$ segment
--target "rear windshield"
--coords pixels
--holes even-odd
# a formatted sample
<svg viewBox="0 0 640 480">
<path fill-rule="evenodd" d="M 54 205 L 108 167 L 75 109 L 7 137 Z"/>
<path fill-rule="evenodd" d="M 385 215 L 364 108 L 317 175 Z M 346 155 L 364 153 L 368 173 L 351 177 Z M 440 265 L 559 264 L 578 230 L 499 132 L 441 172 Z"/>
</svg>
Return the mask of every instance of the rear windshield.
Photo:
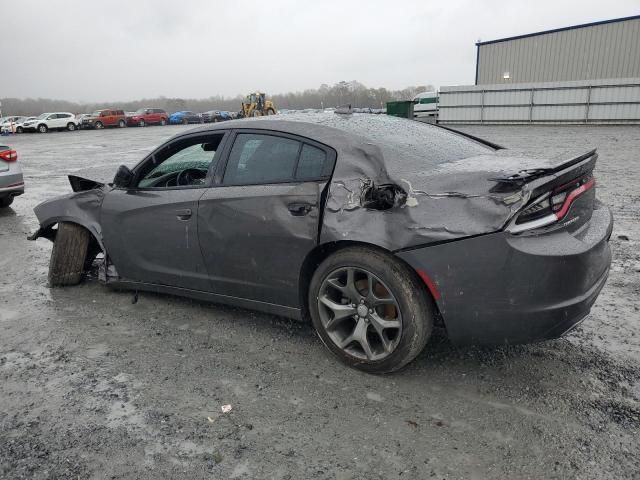
<svg viewBox="0 0 640 480">
<path fill-rule="evenodd" d="M 412 121 L 386 115 L 360 114 L 343 115 L 330 113 L 295 115 L 295 120 L 317 123 L 335 128 L 367 138 L 382 149 L 387 165 L 391 170 L 409 172 L 423 171 L 425 166 L 433 166 L 474 156 L 492 154 L 495 150 L 481 143 L 442 128 L 417 121 Z M 287 116 L 286 121 L 294 117 Z"/>
</svg>

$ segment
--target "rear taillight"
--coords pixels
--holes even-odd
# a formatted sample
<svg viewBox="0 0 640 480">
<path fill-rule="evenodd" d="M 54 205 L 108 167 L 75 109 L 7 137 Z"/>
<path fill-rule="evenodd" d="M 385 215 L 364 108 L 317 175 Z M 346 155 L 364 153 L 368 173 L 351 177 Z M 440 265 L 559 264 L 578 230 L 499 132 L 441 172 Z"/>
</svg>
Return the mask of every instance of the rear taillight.
<svg viewBox="0 0 640 480">
<path fill-rule="evenodd" d="M 553 190 L 539 197 L 524 209 L 507 228 L 508 232 L 515 233 L 547 226 L 564 218 L 568 212 L 573 202 L 583 194 L 595 186 L 595 179 L 590 176 L 576 179 Z"/>
<path fill-rule="evenodd" d="M 560 203 L 552 204 L 552 207 L 557 220 L 561 220 L 567 213 L 571 205 L 575 199 L 581 195 L 595 186 L 595 179 L 592 177 L 588 179 L 578 187 L 568 192 L 564 197 L 561 204 Z"/>
<path fill-rule="evenodd" d="M 5 150 L 0 152 L 0 159 L 1 159 L 7 162 L 14 162 L 17 160 L 18 156 L 16 151 L 14 150 Z"/>
</svg>

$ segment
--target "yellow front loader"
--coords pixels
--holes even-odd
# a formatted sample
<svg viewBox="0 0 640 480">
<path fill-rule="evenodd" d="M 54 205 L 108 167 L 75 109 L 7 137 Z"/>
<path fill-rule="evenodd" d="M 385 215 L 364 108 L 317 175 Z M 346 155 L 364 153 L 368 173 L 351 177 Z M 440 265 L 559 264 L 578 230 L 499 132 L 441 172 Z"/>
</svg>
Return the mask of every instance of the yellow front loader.
<svg viewBox="0 0 640 480">
<path fill-rule="evenodd" d="M 239 113 L 239 116 L 244 117 L 253 117 L 267 115 L 272 115 L 276 114 L 275 106 L 271 100 L 266 100 L 266 96 L 264 93 L 257 92 L 249 94 L 242 103 L 242 109 Z"/>
</svg>

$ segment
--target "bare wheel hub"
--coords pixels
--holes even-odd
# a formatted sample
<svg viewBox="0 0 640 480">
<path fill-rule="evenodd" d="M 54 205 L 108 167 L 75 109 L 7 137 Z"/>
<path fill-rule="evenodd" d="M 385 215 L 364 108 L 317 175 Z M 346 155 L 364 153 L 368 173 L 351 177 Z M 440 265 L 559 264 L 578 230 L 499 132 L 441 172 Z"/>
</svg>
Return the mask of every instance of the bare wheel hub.
<svg viewBox="0 0 640 480">
<path fill-rule="evenodd" d="M 360 267 L 341 267 L 328 274 L 321 285 L 318 297 L 318 310 L 323 327 L 332 342 L 346 353 L 357 358 L 373 361 L 381 360 L 393 353 L 399 343 L 402 332 L 402 319 L 398 302 L 388 286 L 372 273 Z"/>
</svg>

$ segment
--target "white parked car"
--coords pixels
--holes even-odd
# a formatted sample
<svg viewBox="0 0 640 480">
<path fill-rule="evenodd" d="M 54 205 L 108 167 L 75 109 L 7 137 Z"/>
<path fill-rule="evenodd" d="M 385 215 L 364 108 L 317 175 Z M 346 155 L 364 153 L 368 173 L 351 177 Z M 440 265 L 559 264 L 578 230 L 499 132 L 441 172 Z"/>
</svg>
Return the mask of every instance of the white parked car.
<svg viewBox="0 0 640 480">
<path fill-rule="evenodd" d="M 68 112 L 55 112 L 53 113 L 43 113 L 34 120 L 24 122 L 23 127 L 23 131 L 37 131 L 41 133 L 45 133 L 50 130 L 65 130 L 73 131 L 77 129 L 79 125 L 77 120 L 73 114 Z"/>
<path fill-rule="evenodd" d="M 15 133 L 24 133 L 24 122 L 36 119 L 38 117 L 26 117 L 22 116 L 20 117 L 10 117 L 14 120 L 8 120 L 0 123 L 0 132 L 4 134 Z"/>
</svg>

